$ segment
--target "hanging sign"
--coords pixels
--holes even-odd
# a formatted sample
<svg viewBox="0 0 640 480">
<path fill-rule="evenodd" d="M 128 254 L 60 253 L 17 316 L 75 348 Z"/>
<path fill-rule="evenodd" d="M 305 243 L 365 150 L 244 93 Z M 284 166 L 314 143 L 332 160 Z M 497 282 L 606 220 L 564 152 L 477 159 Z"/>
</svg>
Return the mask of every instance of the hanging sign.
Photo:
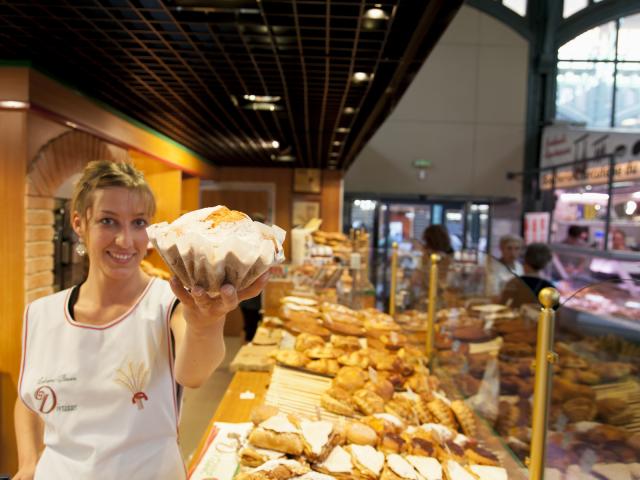
<svg viewBox="0 0 640 480">
<path fill-rule="evenodd" d="M 609 172 L 609 162 L 607 158 L 597 161 L 585 162 L 586 159 L 604 155 L 615 154 L 615 160 L 614 181 L 640 180 L 640 132 L 628 132 L 616 130 L 591 130 L 563 125 L 546 126 L 543 132 L 540 164 L 542 168 L 572 162 L 573 165 L 559 168 L 556 172 L 556 188 L 570 187 L 589 184 L 593 185 L 607 183 Z M 553 184 L 553 175 L 551 171 L 541 172 L 541 189 L 551 189 Z"/>
</svg>

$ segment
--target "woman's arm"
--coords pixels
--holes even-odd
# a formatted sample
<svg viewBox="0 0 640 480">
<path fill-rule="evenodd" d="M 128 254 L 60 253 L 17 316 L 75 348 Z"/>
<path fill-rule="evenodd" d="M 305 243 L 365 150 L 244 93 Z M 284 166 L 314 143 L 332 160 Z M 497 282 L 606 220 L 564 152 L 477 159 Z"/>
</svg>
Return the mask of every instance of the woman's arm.
<svg viewBox="0 0 640 480">
<path fill-rule="evenodd" d="M 269 278 L 269 273 L 265 273 L 249 287 L 238 292 L 230 285 L 224 285 L 221 289 L 220 295 L 215 298 L 211 298 L 200 288 L 194 288 L 191 292 L 187 291 L 177 278 L 173 277 L 171 281 L 171 288 L 180 301 L 171 318 L 171 328 L 174 335 L 176 352 L 175 367 L 175 376 L 178 383 L 186 387 L 197 388 L 207 379 L 224 358 L 225 348 L 223 334 L 225 318 L 228 313 L 237 307 L 240 301 L 256 296 L 261 292 Z"/>
<path fill-rule="evenodd" d="M 17 443 L 19 467 L 19 471 L 14 478 L 16 480 L 28 480 L 32 479 L 35 472 L 36 465 L 44 447 L 43 439 L 44 431 L 44 426 L 42 421 L 39 416 L 27 408 L 22 401 L 18 398 L 15 405 L 14 413 L 15 427 Z"/>
</svg>

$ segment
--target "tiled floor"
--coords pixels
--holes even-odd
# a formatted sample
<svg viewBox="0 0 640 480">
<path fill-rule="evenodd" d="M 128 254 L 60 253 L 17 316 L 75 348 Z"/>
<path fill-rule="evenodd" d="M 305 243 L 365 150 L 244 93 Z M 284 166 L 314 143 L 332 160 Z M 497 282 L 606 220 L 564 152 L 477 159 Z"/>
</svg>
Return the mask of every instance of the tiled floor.
<svg viewBox="0 0 640 480">
<path fill-rule="evenodd" d="M 180 432 L 181 446 L 183 457 L 188 464 L 190 458 L 197 446 L 210 420 L 225 392 L 233 376 L 229 369 L 229 365 L 244 342 L 242 337 L 226 337 L 226 355 L 224 361 L 205 384 L 198 389 L 186 389 L 183 402 L 180 425 Z"/>
</svg>

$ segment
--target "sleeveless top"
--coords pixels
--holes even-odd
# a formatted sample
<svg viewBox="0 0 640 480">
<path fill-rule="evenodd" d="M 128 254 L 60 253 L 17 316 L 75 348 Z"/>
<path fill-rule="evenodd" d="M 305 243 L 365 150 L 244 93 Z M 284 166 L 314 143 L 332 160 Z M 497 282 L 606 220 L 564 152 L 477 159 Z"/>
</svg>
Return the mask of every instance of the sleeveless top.
<svg viewBox="0 0 640 480">
<path fill-rule="evenodd" d="M 177 441 L 178 408 L 173 370 L 173 356 L 169 323 L 173 306 L 177 300 L 166 281 L 152 278 L 145 290 L 134 305 L 123 315 L 107 324 L 98 326 L 75 322 L 69 310 L 71 288 L 37 300 L 27 306 L 24 317 L 22 361 L 19 385 L 19 396 L 27 407 L 40 416 L 45 426 L 44 441 L 45 449 L 36 467 L 35 480 L 55 480 L 59 479 L 92 480 L 124 478 L 141 480 L 154 479 L 180 480 L 187 477 Z"/>
</svg>

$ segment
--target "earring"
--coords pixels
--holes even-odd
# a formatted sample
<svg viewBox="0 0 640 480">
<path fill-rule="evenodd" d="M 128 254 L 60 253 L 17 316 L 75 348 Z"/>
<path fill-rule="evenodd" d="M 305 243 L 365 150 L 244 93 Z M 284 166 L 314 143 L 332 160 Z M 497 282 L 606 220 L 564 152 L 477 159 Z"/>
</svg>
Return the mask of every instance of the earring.
<svg viewBox="0 0 640 480">
<path fill-rule="evenodd" d="M 76 244 L 75 249 L 77 254 L 82 257 L 86 255 L 87 251 L 86 246 L 82 240 L 78 240 L 80 241 Z"/>
</svg>

